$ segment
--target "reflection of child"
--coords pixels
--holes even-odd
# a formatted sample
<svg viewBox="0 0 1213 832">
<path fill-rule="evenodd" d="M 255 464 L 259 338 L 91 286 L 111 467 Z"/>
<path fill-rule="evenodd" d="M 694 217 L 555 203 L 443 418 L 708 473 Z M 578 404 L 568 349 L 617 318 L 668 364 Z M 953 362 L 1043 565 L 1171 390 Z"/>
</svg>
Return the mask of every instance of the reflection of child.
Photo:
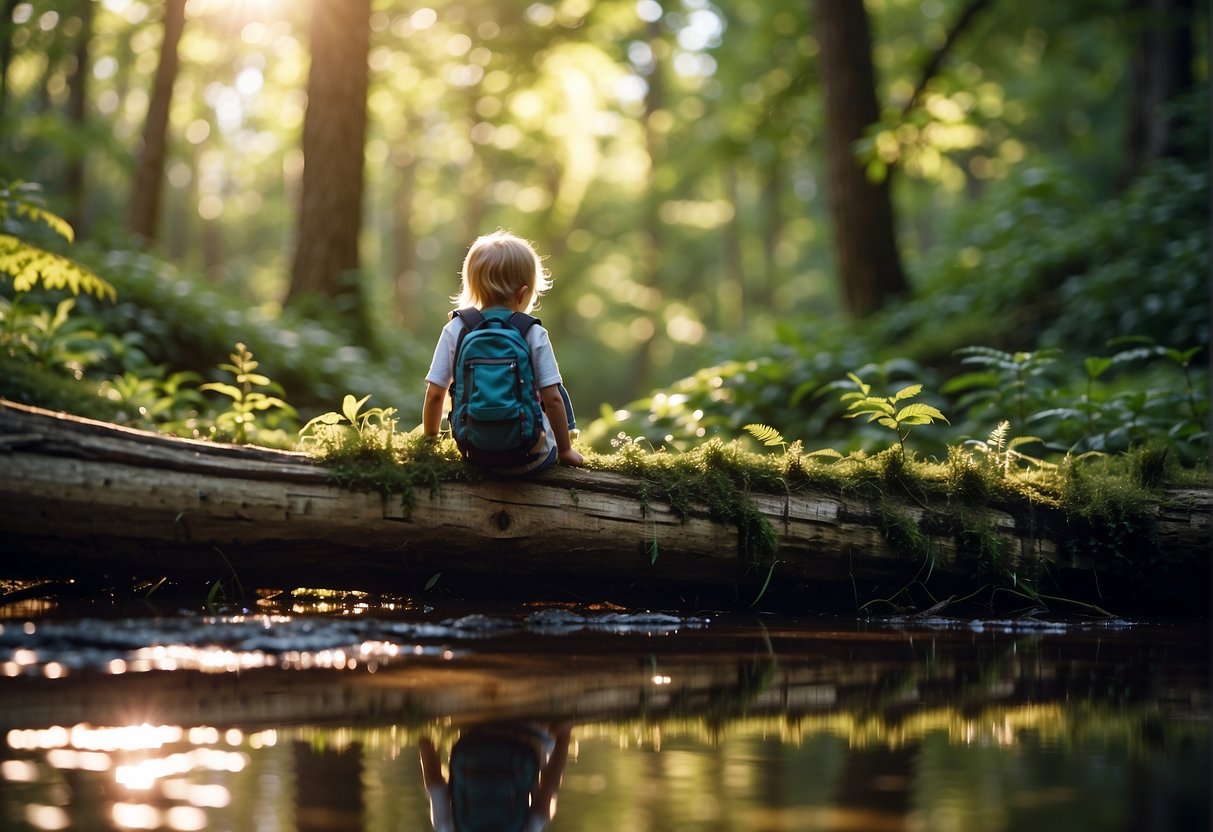
<svg viewBox="0 0 1213 832">
<path fill-rule="evenodd" d="M 452 748 L 449 764 L 449 780 L 444 777 L 436 748 L 429 739 L 420 741 L 420 754 L 423 777 L 431 808 L 431 821 L 435 832 L 537 832 L 546 828 L 556 812 L 556 796 L 567 761 L 571 726 L 562 724 L 551 728 L 525 723 L 505 723 L 476 726 L 464 733 Z"/>
<path fill-rule="evenodd" d="M 479 237 L 471 246 L 463 262 L 461 294 L 457 301 L 458 308 L 502 308 L 517 312 L 530 312 L 538 299 L 550 286 L 550 280 L 537 253 L 527 241 L 503 231 Z M 570 430 L 575 428 L 571 404 L 564 389 L 547 331 L 540 325 L 535 325 L 526 333 L 542 406 L 546 443 L 535 463 L 522 470 L 511 470 L 505 473 L 526 473 L 544 468 L 557 459 L 566 465 L 579 466 L 583 464 L 583 456 L 571 447 Z M 439 435 L 444 406 L 454 372 L 455 347 L 465 322 L 456 314 L 443 329 L 426 379 L 427 389 L 423 406 L 423 429 L 426 436 Z"/>
</svg>

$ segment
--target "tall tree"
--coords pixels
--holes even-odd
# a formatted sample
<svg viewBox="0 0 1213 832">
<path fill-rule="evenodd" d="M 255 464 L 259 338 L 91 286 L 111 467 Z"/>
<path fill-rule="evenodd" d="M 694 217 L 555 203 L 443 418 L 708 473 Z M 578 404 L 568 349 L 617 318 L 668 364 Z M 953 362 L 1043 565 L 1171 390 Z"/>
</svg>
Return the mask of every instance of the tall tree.
<svg viewBox="0 0 1213 832">
<path fill-rule="evenodd" d="M 890 298 L 906 291 L 907 286 L 898 251 L 888 176 L 877 182 L 871 181 L 853 151 L 853 145 L 879 117 L 871 52 L 871 33 L 863 2 L 828 0 L 812 0 L 820 49 L 821 78 L 824 94 L 828 200 L 833 221 L 833 236 L 843 304 L 850 315 L 860 317 L 878 309 Z"/>
<path fill-rule="evenodd" d="M 365 331 L 365 317 L 355 273 L 360 264 L 358 240 L 362 223 L 364 149 L 367 125 L 368 64 L 371 0 L 314 0 L 311 30 L 311 63 L 308 80 L 308 100 L 303 129 L 304 162 L 293 267 L 286 302 L 296 304 L 308 296 L 341 301 L 335 307 L 346 313 L 356 330 Z"/>
<path fill-rule="evenodd" d="M 1177 117 L 1165 109 L 1175 98 L 1194 84 L 1193 61 L 1194 52 L 1193 31 L 1197 24 L 1194 0 L 1129 0 L 1130 13 L 1140 33 L 1136 53 L 1131 67 L 1130 94 L 1125 160 L 1122 181 L 1128 183 L 1151 161 L 1175 152 Z"/>
<path fill-rule="evenodd" d="M 68 117 L 77 135 L 81 135 L 85 132 L 88 119 L 87 103 L 88 97 L 88 81 L 91 71 L 89 56 L 93 32 L 94 0 L 77 0 L 77 10 L 80 23 L 74 55 L 67 83 L 69 88 Z M 86 142 L 80 141 L 72 150 L 65 173 L 65 188 L 70 205 L 67 218 L 80 234 L 84 231 L 85 211 L 85 152 Z"/>
<path fill-rule="evenodd" d="M 128 215 L 128 229 L 146 245 L 154 243 L 157 237 L 165 160 L 167 153 L 167 135 L 172 93 L 179 66 L 178 46 L 185 24 L 185 0 L 167 0 L 164 4 L 164 30 L 159 63 L 155 77 L 143 133 L 142 147 L 136 170 Z"/>
<path fill-rule="evenodd" d="M 13 19 L 14 12 L 18 4 L 18 0 L 4 0 L 0 7 L 0 115 L 2 115 L 7 100 L 8 82 L 8 69 L 12 59 L 13 49 L 12 35 L 15 25 Z"/>
<path fill-rule="evenodd" d="M 665 245 L 664 225 L 660 217 L 660 205 L 666 195 L 657 186 L 657 172 L 667 159 L 665 133 L 656 129 L 657 114 L 663 111 L 666 105 L 666 92 L 663 32 L 659 19 L 646 21 L 646 33 L 652 57 L 646 80 L 648 85 L 644 101 L 644 113 L 643 124 L 646 150 L 650 168 L 650 187 L 644 200 L 641 223 L 644 246 L 638 253 L 638 282 L 647 287 L 655 288 L 660 285 Z M 640 391 L 651 382 L 650 375 L 653 369 L 653 354 L 658 332 L 655 328 L 645 336 L 638 338 L 631 379 L 632 387 Z"/>
</svg>

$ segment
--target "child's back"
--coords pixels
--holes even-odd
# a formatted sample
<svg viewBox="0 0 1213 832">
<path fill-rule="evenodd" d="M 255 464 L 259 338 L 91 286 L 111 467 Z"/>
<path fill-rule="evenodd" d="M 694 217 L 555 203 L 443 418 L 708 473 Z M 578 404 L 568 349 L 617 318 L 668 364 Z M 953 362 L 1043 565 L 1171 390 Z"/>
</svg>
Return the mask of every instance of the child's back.
<svg viewBox="0 0 1213 832">
<path fill-rule="evenodd" d="M 516 475 L 543 469 L 556 460 L 579 467 L 584 460 L 571 446 L 572 411 L 546 329 L 527 313 L 551 283 L 535 250 L 525 241 L 502 231 L 475 240 L 464 260 L 460 307 L 442 331 L 427 378 L 428 385 L 423 410 L 423 428 L 426 435 L 438 436 L 448 392 L 452 399 L 451 428 L 467 460 L 501 473 Z"/>
</svg>

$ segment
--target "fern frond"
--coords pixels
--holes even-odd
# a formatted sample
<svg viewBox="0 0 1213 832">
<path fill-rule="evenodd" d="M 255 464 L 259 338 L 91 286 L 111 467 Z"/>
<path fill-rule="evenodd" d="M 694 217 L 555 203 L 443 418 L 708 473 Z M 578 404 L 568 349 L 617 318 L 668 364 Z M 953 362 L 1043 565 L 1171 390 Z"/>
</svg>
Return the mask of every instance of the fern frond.
<svg viewBox="0 0 1213 832">
<path fill-rule="evenodd" d="M 989 445 L 993 447 L 1000 453 L 1005 449 L 1010 426 L 1009 421 L 1003 419 L 989 435 Z"/>
<path fill-rule="evenodd" d="M 44 207 L 41 203 L 41 188 L 33 183 L 17 183 L 0 189 L 0 219 L 7 216 L 11 207 L 15 215 L 43 225 L 70 243 L 74 241 L 74 231 L 70 223 Z"/>
<path fill-rule="evenodd" d="M 98 298 L 115 300 L 117 294 L 114 287 L 87 268 L 69 259 L 29 244 L 18 238 L 10 235 L 0 234 L 0 275 L 9 275 L 13 280 L 13 287 L 18 292 L 27 292 L 40 282 L 47 289 L 68 289 L 74 294 L 84 292 Z"/>
<path fill-rule="evenodd" d="M 784 437 L 777 429 L 763 424 L 755 423 L 744 425 L 744 429 L 748 432 L 758 441 L 767 446 L 780 446 L 786 444 Z"/>
<path fill-rule="evenodd" d="M 808 457 L 823 457 L 827 458 L 840 459 L 844 458 L 843 454 L 835 449 L 831 448 L 824 448 L 803 454 Z"/>
</svg>

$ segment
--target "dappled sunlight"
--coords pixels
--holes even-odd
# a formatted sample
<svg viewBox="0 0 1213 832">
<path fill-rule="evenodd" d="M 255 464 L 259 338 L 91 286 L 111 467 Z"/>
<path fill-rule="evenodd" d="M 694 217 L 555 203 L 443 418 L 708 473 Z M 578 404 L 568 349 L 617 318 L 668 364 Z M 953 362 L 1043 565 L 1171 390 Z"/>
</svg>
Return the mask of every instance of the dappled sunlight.
<svg viewBox="0 0 1213 832">
<path fill-rule="evenodd" d="M 404 322 L 423 341 L 446 310 L 460 256 L 474 236 L 500 226 L 536 242 L 562 281 L 546 303 L 547 321 L 569 377 L 596 377 L 593 407 L 630 401 L 693 370 L 699 346 L 780 328 L 784 345 L 835 316 L 845 298 L 831 247 L 834 221 L 826 201 L 820 27 L 810 3 L 631 0 L 485 4 L 471 0 L 435 0 L 420 5 L 374 4 L 367 19 L 369 79 L 360 273 L 373 326 L 390 332 Z M 949 248 L 951 217 L 966 216 L 986 191 L 1003 188 L 1028 164 L 1052 161 L 1095 182 L 1111 182 L 1123 120 L 1125 72 L 1140 45 L 1111 13 L 1060 7 L 1027 19 L 1013 8 L 977 8 L 971 21 L 957 4 L 887 0 L 866 4 L 879 117 L 852 146 L 873 182 L 891 178 L 901 249 L 912 269 L 942 270 L 922 255 Z M 309 100 L 310 5 L 276 0 L 188 0 L 167 124 L 161 256 L 261 308 L 279 310 L 288 288 L 303 164 L 299 138 Z M 6 86 L 11 128 L 4 136 L 18 178 L 57 184 L 62 161 L 87 146 L 88 186 L 81 194 L 81 231 L 111 238 L 121 222 L 161 59 L 163 7 L 143 0 L 102 0 L 88 23 L 77 13 L 26 1 L 16 3 Z M 88 37 L 89 85 L 75 85 L 76 38 Z M 69 104 L 74 89 L 85 89 L 88 138 L 65 138 L 83 129 Z M 600 264 L 627 259 L 619 287 L 601 285 Z M 625 359 L 617 369 L 598 366 L 603 351 Z M 638 311 L 654 317 L 652 332 L 635 320 Z M 746 343 L 750 358 L 775 346 Z M 1193 57 L 1197 75 L 1207 72 L 1204 54 Z M 588 292 L 603 302 L 579 305 Z M 973 282 L 1006 283 L 993 274 Z"/>
<path fill-rule="evenodd" d="M 32 731 L 10 731 L 6 737 L 9 753 L 34 754 L 41 761 L 9 759 L 0 765 L 0 776 L 9 784 L 24 784 L 30 789 L 47 780 L 50 772 L 79 777 L 100 777 L 112 785 L 105 789 L 107 801 L 94 809 L 105 811 L 115 827 L 122 829 L 147 829 L 166 828 L 188 832 L 208 827 L 208 811 L 226 809 L 232 802 L 231 786 L 210 779 L 238 778 L 249 764 L 249 753 L 275 746 L 277 733 L 273 729 L 247 735 L 238 729 L 220 730 L 206 726 L 185 727 L 144 723 L 111 727 L 83 724 Z M 66 829 L 71 810 L 28 803 L 24 819 L 37 829 Z"/>
</svg>

